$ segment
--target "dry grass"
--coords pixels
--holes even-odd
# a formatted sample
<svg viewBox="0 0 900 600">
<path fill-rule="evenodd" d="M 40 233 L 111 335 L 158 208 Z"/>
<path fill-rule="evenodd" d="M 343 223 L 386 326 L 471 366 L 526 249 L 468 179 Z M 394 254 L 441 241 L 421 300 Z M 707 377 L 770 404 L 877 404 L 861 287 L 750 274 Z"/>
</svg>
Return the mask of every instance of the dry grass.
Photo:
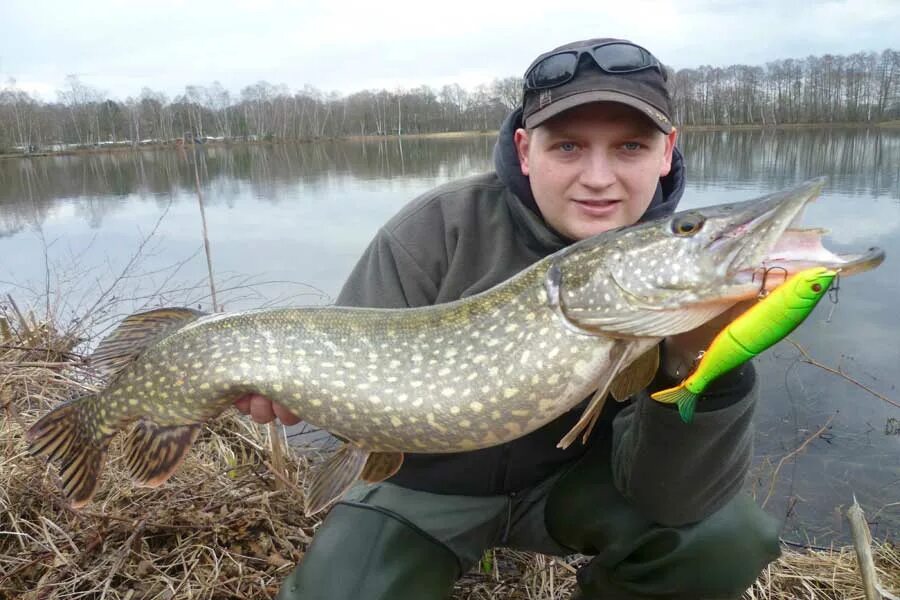
<svg viewBox="0 0 900 600">
<path fill-rule="evenodd" d="M 93 505 L 75 513 L 63 503 L 57 489 L 55 471 L 25 453 L 24 430 L 44 412 L 90 382 L 75 366 L 74 341 L 60 337 L 53 328 L 11 315 L 8 321 L 0 320 L 0 592 L 0 598 L 62 598 L 157 599 L 270 598 L 302 555 L 319 522 L 303 517 L 300 508 L 309 458 L 293 452 L 284 458 L 284 471 L 275 478 L 270 469 L 268 430 L 229 414 L 208 426 L 183 466 L 165 486 L 156 490 L 134 489 L 125 473 L 116 443 L 110 450 L 111 459 Z M 517 599 L 544 600 L 568 598 L 574 586 L 574 571 L 585 557 L 554 558 L 506 550 L 496 551 L 488 573 L 472 571 L 455 587 L 455 599 Z M 829 552 L 789 552 L 767 569 L 744 597 L 748 599 L 862 599 L 863 593 L 852 549 L 844 548 Z M 884 543 L 874 549 L 883 587 L 896 593 L 900 588 L 900 549 Z"/>
</svg>

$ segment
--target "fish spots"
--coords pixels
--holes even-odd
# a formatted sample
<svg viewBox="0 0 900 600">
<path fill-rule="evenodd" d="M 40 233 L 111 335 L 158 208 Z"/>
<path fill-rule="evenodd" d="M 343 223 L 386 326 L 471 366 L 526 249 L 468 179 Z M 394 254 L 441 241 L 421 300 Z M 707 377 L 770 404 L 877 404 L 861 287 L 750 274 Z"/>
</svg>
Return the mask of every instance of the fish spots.
<svg viewBox="0 0 900 600">
<path fill-rule="evenodd" d="M 398 417 L 394 415 L 390 416 L 390 421 L 393 427 L 398 428 L 402 426 L 403 424 L 403 420 Z"/>
<path fill-rule="evenodd" d="M 476 413 L 480 413 L 483 409 L 483 404 L 477 401 L 474 401 L 469 404 L 469 408 L 474 412 Z"/>
<path fill-rule="evenodd" d="M 513 422 L 504 423 L 503 428 L 509 432 L 511 437 L 515 438 L 521 436 L 524 432 L 522 427 L 520 424 Z"/>
</svg>

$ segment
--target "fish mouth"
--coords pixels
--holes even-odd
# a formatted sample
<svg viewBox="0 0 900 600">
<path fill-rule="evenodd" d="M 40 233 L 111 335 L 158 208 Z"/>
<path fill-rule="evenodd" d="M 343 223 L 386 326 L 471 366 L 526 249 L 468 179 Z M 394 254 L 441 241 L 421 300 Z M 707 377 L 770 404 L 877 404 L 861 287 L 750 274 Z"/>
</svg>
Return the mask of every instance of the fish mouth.
<svg viewBox="0 0 900 600">
<path fill-rule="evenodd" d="M 881 248 L 873 247 L 861 253 L 837 254 L 824 247 L 822 238 L 829 232 L 821 228 L 798 228 L 804 209 L 819 196 L 827 180 L 823 177 L 805 182 L 793 188 L 756 200 L 736 204 L 724 210 L 744 209 L 745 217 L 712 239 L 708 245 L 709 252 L 725 256 L 726 278 L 736 285 L 771 290 L 795 273 L 810 267 L 824 267 L 836 271 L 842 275 L 852 275 L 874 269 L 884 261 L 885 253 Z"/>
</svg>

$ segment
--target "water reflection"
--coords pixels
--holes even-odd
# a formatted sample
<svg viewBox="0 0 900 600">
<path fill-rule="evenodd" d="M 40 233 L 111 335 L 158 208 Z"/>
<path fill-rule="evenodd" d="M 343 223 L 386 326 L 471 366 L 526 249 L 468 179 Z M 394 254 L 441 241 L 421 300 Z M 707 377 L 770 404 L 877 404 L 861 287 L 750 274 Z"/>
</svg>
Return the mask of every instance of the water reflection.
<svg viewBox="0 0 900 600">
<path fill-rule="evenodd" d="M 200 173 L 206 187 L 209 204 L 224 204 L 232 208 L 249 192 L 253 197 L 276 204 L 288 198 L 299 181 L 311 193 L 349 177 L 359 182 L 398 179 L 446 179 L 458 177 L 487 166 L 485 158 L 490 155 L 494 139 L 490 136 L 474 136 L 458 139 L 390 139 L 354 143 L 342 142 L 204 147 L 198 154 Z M 149 150 L 144 151 L 35 158 L 30 160 L 0 160 L 0 235 L 8 235 L 37 220 L 43 221 L 52 205 L 72 199 L 91 201 L 136 196 L 143 200 L 155 200 L 162 207 L 170 196 L 193 192 L 194 180 L 191 151 Z M 115 203 L 102 203 L 88 207 L 87 215 L 93 227 L 100 227 L 104 213 L 119 209 Z"/>
<path fill-rule="evenodd" d="M 687 159 L 690 181 L 693 186 L 722 185 L 739 187 L 763 180 L 774 188 L 787 187 L 810 176 L 829 176 L 829 189 L 842 194 L 884 196 L 900 199 L 900 129 L 827 128 L 823 129 L 762 130 L 687 132 L 682 137 L 681 146 Z"/>
<path fill-rule="evenodd" d="M 197 153 L 219 290 L 228 311 L 265 305 L 324 302 L 333 297 L 375 231 L 407 201 L 442 182 L 491 169 L 492 137 L 483 136 L 457 139 L 416 139 L 203 148 Z M 63 308 L 73 317 L 92 302 L 130 260 L 136 248 L 152 229 L 154 240 L 143 249 L 142 274 L 121 298 L 146 298 L 160 287 L 183 290 L 167 294 L 165 302 L 194 305 L 208 303 L 193 174 L 194 153 L 159 150 L 0 161 L 0 292 L 35 301 L 49 280 Z M 683 208 L 749 198 L 825 174 L 830 178 L 822 198 L 808 208 L 805 222 L 830 228 L 827 246 L 837 251 L 856 251 L 875 244 L 886 249 L 889 259 L 877 270 L 845 282 L 838 306 L 822 305 L 794 336 L 823 364 L 834 366 L 883 395 L 898 399 L 900 357 L 895 304 L 900 290 L 900 129 L 828 129 L 824 130 L 688 132 L 680 140 L 690 170 Z M 897 538 L 900 527 L 900 453 L 900 436 L 884 433 L 898 411 L 847 380 L 805 363 L 795 347 L 784 342 L 759 358 L 760 390 L 754 476 L 747 485 L 761 502 L 772 493 L 766 509 L 785 519 L 785 536 L 825 544 L 846 539 L 841 512 L 854 492 L 875 522 L 872 528 L 879 537 Z M 796 449 L 831 417 L 829 429 L 775 473 L 778 460 Z M 109 323 L 137 307 L 124 301 L 108 314 Z M 178 263 L 177 279 L 165 268 Z M 248 275 L 258 285 L 244 286 Z"/>
</svg>

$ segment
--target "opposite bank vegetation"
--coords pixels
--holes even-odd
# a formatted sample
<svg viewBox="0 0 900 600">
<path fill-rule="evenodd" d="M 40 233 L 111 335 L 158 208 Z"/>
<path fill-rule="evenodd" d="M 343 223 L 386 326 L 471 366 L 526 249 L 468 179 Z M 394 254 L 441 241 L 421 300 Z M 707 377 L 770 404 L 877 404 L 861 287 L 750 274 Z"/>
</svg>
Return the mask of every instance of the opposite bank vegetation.
<svg viewBox="0 0 900 600">
<path fill-rule="evenodd" d="M 263 81 L 247 86 L 235 95 L 216 81 L 209 85 L 186 85 L 184 92 L 172 98 L 146 87 L 139 96 L 118 100 L 70 75 L 54 101 L 43 100 L 17 88 L 13 79 L 0 88 L 0 154 L 48 152 L 76 145 L 86 147 L 123 143 L 127 145 L 163 143 L 181 138 L 228 140 L 303 140 L 355 136 L 409 134 L 496 130 L 506 114 L 521 102 L 521 78 L 509 76 L 468 90 L 455 83 L 438 89 L 426 86 L 408 89 L 362 91 L 344 96 L 307 86 L 297 91 Z M 860 52 L 849 55 L 827 55 L 774 61 L 762 66 L 734 65 L 723 67 L 706 66 L 669 72 L 675 122 L 687 127 L 779 126 L 793 124 L 857 123 L 874 124 L 900 119 L 900 52 L 889 49 L 879 52 Z"/>
<path fill-rule="evenodd" d="M 41 321 L 21 310 L 9 296 L 0 303 L 0 598 L 102 598 L 132 600 L 147 598 L 242 598 L 253 600 L 273 597 L 285 577 L 302 558 L 320 522 L 302 515 L 303 498 L 311 465 L 322 459 L 320 448 L 285 452 L 282 428 L 258 426 L 232 412 L 208 424 L 183 465 L 161 489 L 135 489 L 122 462 L 120 439 L 110 446 L 110 460 L 94 503 L 78 512 L 69 508 L 59 493 L 56 471 L 28 455 L 23 432 L 52 406 L 96 385 L 82 355 L 88 342 L 60 323 Z M 457 600 L 563 600 L 574 590 L 576 570 L 587 558 L 577 555 L 561 558 L 507 550 L 488 552 L 480 564 L 457 583 L 452 597 Z M 747 600 L 874 598 L 866 592 L 853 548 L 799 551 L 785 546 L 783 556 L 767 568 L 742 598 Z M 874 543 L 872 571 L 887 599 L 900 592 L 900 550 L 890 542 Z M 783 458 L 789 461 L 802 447 Z"/>
</svg>

